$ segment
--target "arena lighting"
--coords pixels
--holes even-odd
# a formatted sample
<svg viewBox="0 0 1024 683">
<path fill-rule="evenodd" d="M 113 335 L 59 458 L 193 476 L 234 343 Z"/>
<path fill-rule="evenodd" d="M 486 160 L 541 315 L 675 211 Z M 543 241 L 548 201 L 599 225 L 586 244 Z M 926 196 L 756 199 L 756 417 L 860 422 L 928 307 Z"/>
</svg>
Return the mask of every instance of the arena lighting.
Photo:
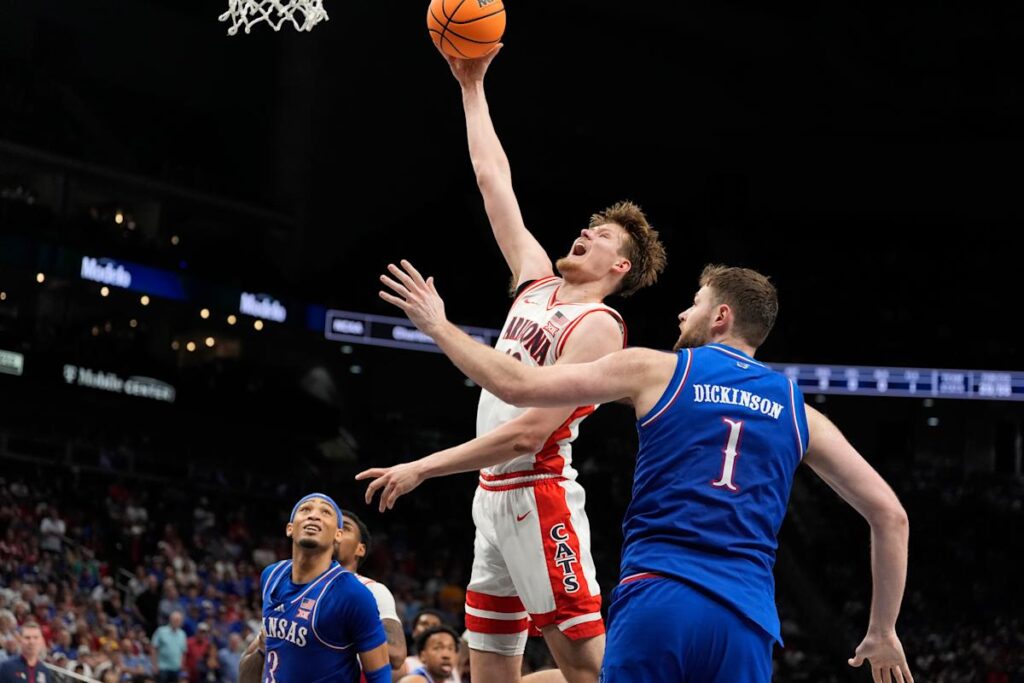
<svg viewBox="0 0 1024 683">
<path fill-rule="evenodd" d="M 131 319 L 129 323 L 130 327 L 134 329 L 135 328 L 137 328 L 138 324 L 137 320 L 135 319 Z"/>
<path fill-rule="evenodd" d="M 263 329 L 264 325 L 263 321 L 258 319 L 254 322 L 254 326 L 255 330 L 260 331 Z"/>
<path fill-rule="evenodd" d="M 178 246 L 180 244 L 180 240 L 179 236 L 175 235 L 173 235 L 170 240 L 172 245 L 174 246 Z"/>
<path fill-rule="evenodd" d="M 103 297 L 108 297 L 110 293 L 110 291 L 108 287 L 104 286 L 100 289 L 100 295 Z"/>
<path fill-rule="evenodd" d="M 44 283 L 46 278 L 45 274 L 41 272 L 39 272 L 36 276 L 36 282 L 40 284 Z"/>
<path fill-rule="evenodd" d="M 24 371 L 24 355 L 18 352 L 0 349 L 0 374 L 5 374 L 17 376 L 21 376 Z"/>
<path fill-rule="evenodd" d="M 140 302 L 142 306 L 148 306 L 150 302 L 150 297 L 146 295 L 144 295 L 140 298 Z"/>
<path fill-rule="evenodd" d="M 171 346 L 172 350 L 177 351 L 180 349 L 180 342 L 176 340 L 172 341 Z"/>
<path fill-rule="evenodd" d="M 6 292 L 0 291 L 0 301 L 4 301 L 7 299 L 7 295 Z"/>
<path fill-rule="evenodd" d="M 212 348 L 215 344 L 216 343 L 214 338 L 212 337 L 207 337 L 205 340 L 205 345 L 208 347 Z"/>
<path fill-rule="evenodd" d="M 192 352 L 193 352 L 197 349 L 195 342 L 191 341 L 189 341 L 186 346 L 187 351 Z"/>
<path fill-rule="evenodd" d="M 124 215 L 120 210 L 115 213 L 114 220 L 117 225 L 121 225 L 124 221 Z"/>
<path fill-rule="evenodd" d="M 209 318 L 210 317 L 210 313 L 209 309 L 205 308 L 203 308 L 200 312 L 200 317 L 205 320 Z"/>
<path fill-rule="evenodd" d="M 237 320 L 237 317 L 233 314 L 227 316 L 227 323 L 232 326 L 236 324 Z"/>
</svg>

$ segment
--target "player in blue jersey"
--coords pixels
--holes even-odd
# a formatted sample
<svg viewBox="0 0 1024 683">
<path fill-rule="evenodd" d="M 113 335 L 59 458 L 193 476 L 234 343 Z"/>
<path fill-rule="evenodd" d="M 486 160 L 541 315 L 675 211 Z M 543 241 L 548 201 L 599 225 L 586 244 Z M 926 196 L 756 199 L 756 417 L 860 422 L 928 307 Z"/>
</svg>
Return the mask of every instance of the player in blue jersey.
<svg viewBox="0 0 1024 683">
<path fill-rule="evenodd" d="M 635 408 L 640 441 L 632 497 L 623 526 L 622 579 L 613 596 L 602 681 L 609 683 L 662 681 L 763 683 L 770 680 L 772 642 L 781 640 L 775 603 L 773 573 L 778 531 L 784 517 L 794 472 L 802 461 L 807 464 L 870 523 L 873 597 L 867 633 L 848 664 L 858 666 L 868 659 L 875 682 L 913 682 L 895 626 L 905 584 L 909 527 L 906 513 L 889 486 L 821 413 L 806 405 L 796 384 L 753 358 L 773 326 L 778 307 L 775 290 L 767 278 L 749 269 L 710 266 L 703 271 L 693 305 L 679 315 L 680 337 L 672 354 L 639 348 L 616 352 L 591 363 L 530 368 L 472 340 L 445 319 L 444 305 L 433 285 L 405 261 L 381 279 L 394 293 L 381 292 L 381 297 L 404 310 L 420 330 L 431 336 L 466 375 L 509 404 L 538 406 L 601 403 L 627 398 Z"/>
<path fill-rule="evenodd" d="M 303 497 L 293 508 L 285 533 L 292 539 L 292 559 L 269 565 L 263 570 L 260 582 L 263 630 L 242 659 L 239 681 L 246 683 L 255 679 L 255 672 L 262 671 L 262 683 L 314 683 L 322 681 L 356 683 L 363 674 L 368 683 L 390 683 L 391 676 L 386 639 L 374 598 L 354 574 L 346 570 L 333 559 L 336 546 L 341 540 L 342 513 L 336 503 L 326 494 L 314 493 Z"/>
</svg>

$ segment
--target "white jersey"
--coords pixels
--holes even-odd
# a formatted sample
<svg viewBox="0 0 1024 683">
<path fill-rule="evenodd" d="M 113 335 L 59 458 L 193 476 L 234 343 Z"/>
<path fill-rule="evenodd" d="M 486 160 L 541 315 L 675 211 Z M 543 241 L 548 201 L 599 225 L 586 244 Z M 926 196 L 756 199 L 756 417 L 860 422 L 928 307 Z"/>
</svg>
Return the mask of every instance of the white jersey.
<svg viewBox="0 0 1024 683">
<path fill-rule="evenodd" d="M 584 317 L 595 312 L 603 312 L 614 317 L 621 329 L 625 346 L 626 328 L 621 316 L 613 309 L 601 303 L 571 303 L 558 301 L 558 291 L 563 282 L 561 278 L 550 276 L 532 282 L 520 291 L 513 303 L 495 348 L 506 353 L 531 366 L 550 366 L 558 360 L 569 337 Z M 518 483 L 517 478 L 510 478 L 508 474 L 522 472 L 524 476 L 554 475 L 574 480 L 577 474 L 571 465 L 571 442 L 577 437 L 579 424 L 596 409 L 597 405 L 579 406 L 564 424 L 552 433 L 539 451 L 521 456 L 481 471 L 481 483 L 508 485 Z M 481 436 L 522 414 L 526 409 L 507 404 L 483 389 L 478 405 L 477 422 L 477 436 Z"/>
<path fill-rule="evenodd" d="M 400 622 L 397 612 L 396 603 L 392 593 L 385 585 L 356 573 L 356 579 L 371 592 L 377 604 L 381 621 L 389 619 Z"/>
</svg>

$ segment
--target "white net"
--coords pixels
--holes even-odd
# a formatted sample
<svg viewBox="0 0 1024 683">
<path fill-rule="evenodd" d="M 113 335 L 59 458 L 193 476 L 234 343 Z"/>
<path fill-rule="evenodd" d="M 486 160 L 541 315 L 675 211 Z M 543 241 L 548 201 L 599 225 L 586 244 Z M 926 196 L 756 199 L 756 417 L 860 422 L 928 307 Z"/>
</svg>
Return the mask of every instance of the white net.
<svg viewBox="0 0 1024 683">
<path fill-rule="evenodd" d="M 289 21 L 297 31 L 311 31 L 313 27 L 329 18 L 323 7 L 323 0 L 229 0 L 229 10 L 218 17 L 221 22 L 230 22 L 227 35 L 236 35 L 243 26 L 246 33 L 251 32 L 252 27 L 261 23 L 266 23 L 275 31 L 279 31 L 282 25 Z"/>
</svg>

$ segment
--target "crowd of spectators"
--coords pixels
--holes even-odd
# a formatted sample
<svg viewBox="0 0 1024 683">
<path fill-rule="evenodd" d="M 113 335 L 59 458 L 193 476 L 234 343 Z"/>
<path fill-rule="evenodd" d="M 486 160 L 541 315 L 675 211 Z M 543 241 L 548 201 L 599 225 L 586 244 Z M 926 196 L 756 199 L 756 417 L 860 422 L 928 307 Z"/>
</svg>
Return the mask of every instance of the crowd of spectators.
<svg viewBox="0 0 1024 683">
<path fill-rule="evenodd" d="M 260 628 L 258 584 L 260 568 L 289 553 L 281 516 L 288 511 L 291 489 L 264 505 L 240 491 L 195 488 L 193 483 L 124 478 L 114 469 L 65 473 L 0 458 L 0 654 L 0 660 L 19 656 L 19 627 L 30 622 L 41 626 L 47 663 L 101 681 L 146 681 L 234 682 L 241 653 Z M 911 573 L 899 629 L 917 679 L 945 683 L 1010 683 L 1024 681 L 1024 622 L 1010 607 L 1022 594 L 1015 581 L 1012 546 L 1024 519 L 1022 484 L 1014 479 L 929 472 L 898 488 L 912 519 Z M 446 496 L 412 495 L 384 518 L 360 506 L 374 533 L 374 552 L 360 571 L 392 587 L 403 623 L 410 631 L 416 614 L 429 607 L 460 632 L 473 533 L 468 513 L 474 483 L 468 478 L 432 485 L 445 488 Z M 818 578 L 822 603 L 834 609 L 836 623 L 846 629 L 850 656 L 866 620 L 870 584 L 866 542 L 853 544 L 829 530 L 851 522 L 850 513 L 819 483 L 806 479 L 794 489 L 793 511 L 781 538 Z M 807 597 L 780 584 L 780 606 L 787 646 L 776 650 L 776 681 L 851 681 L 844 657 L 821 638 L 798 604 Z M 614 586 L 618 529 L 610 526 L 628 497 L 628 472 L 602 465 L 582 467 L 586 486 L 620 491 L 592 513 L 592 525 L 608 532 L 594 535 L 603 587 Z M 527 669 L 551 666 L 550 656 L 539 641 L 530 643 Z M 337 479 L 344 500 L 355 503 L 359 492 L 347 471 Z M 985 529 L 976 527 L 979 514 L 986 519 Z M 975 511 L 972 517 L 961 515 L 966 505 Z"/>
</svg>

